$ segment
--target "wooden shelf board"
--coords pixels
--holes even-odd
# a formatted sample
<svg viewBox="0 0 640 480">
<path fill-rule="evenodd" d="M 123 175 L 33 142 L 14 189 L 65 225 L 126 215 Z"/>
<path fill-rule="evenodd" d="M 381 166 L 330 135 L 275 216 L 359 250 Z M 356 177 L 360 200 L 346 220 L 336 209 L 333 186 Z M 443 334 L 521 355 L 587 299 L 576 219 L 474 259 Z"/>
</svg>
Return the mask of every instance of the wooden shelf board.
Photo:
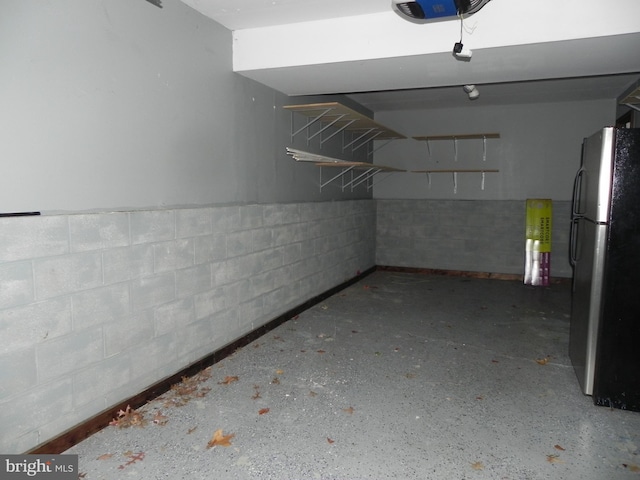
<svg viewBox="0 0 640 480">
<path fill-rule="evenodd" d="M 315 163 L 316 166 L 327 167 L 339 167 L 343 168 L 348 167 L 352 167 L 356 169 L 369 169 L 373 168 L 378 170 L 385 171 L 406 172 L 406 170 L 396 168 L 387 166 L 373 164 L 365 162 L 345 161 L 337 161 L 335 162 L 319 162 Z"/>
<path fill-rule="evenodd" d="M 479 139 L 488 138 L 486 139 L 500 138 L 500 133 L 482 133 L 478 134 L 463 134 L 445 135 L 423 136 L 415 136 L 411 138 L 420 141 L 452 140 L 457 140 Z"/>
<path fill-rule="evenodd" d="M 445 169 L 443 170 L 415 170 L 411 173 L 496 173 L 500 171 L 497 169 Z"/>
<path fill-rule="evenodd" d="M 408 138 L 401 134 L 379 124 L 372 119 L 337 102 L 329 102 L 325 103 L 320 103 L 296 105 L 289 105 L 283 106 L 283 108 L 303 115 L 311 118 L 315 118 L 322 114 L 321 123 L 331 123 L 339 117 L 343 116 L 332 125 L 338 128 L 344 128 L 348 131 L 358 131 L 363 132 L 371 129 L 378 133 L 374 140 L 382 140 L 403 139 Z"/>
</svg>

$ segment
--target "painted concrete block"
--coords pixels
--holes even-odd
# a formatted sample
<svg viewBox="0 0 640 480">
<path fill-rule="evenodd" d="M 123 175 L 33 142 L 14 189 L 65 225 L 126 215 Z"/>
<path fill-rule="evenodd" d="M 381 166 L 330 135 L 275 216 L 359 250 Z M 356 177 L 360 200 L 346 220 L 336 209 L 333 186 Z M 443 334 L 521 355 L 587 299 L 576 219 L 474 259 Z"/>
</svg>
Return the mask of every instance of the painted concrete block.
<svg viewBox="0 0 640 480">
<path fill-rule="evenodd" d="M 86 367 L 103 359 L 104 358 L 103 331 L 101 327 L 94 327 L 69 334 L 40 344 L 36 346 L 38 374 L 41 379 L 46 380 L 53 379 Z"/>
<path fill-rule="evenodd" d="M 195 257 L 195 253 L 194 240 L 190 238 L 188 239 L 181 239 L 158 243 L 153 245 L 154 255 L 154 271 L 158 273 L 170 271 L 194 265 Z"/>
<path fill-rule="evenodd" d="M 278 268 L 283 265 L 283 247 L 280 248 L 270 249 L 258 252 L 257 251 L 256 258 L 260 265 L 260 271 L 262 272 Z"/>
<path fill-rule="evenodd" d="M 72 329 L 71 299 L 67 297 L 60 297 L 46 301 L 34 303 L 24 306 L 0 310 L 0 355 L 32 347 L 45 341 L 70 333 Z"/>
<path fill-rule="evenodd" d="M 273 205 L 264 205 L 264 225 L 268 227 L 271 226 L 282 225 L 300 222 L 300 212 L 298 204 L 277 204 Z"/>
<path fill-rule="evenodd" d="M 259 297 L 241 303 L 238 307 L 238 323 L 239 327 L 247 332 L 262 324 L 261 320 L 263 313 L 263 299 Z"/>
<path fill-rule="evenodd" d="M 252 293 L 251 288 L 251 283 L 250 279 L 244 279 L 242 280 L 225 285 L 222 289 L 224 296 L 224 306 L 231 309 L 236 308 L 242 302 L 251 297 Z"/>
<path fill-rule="evenodd" d="M 131 316 L 112 321 L 108 327 L 104 329 L 104 339 L 105 357 L 110 357 L 121 352 L 124 352 L 146 342 L 151 340 L 154 335 L 154 318 L 153 311 L 148 309 Z"/>
<path fill-rule="evenodd" d="M 302 257 L 302 247 L 300 242 L 292 244 L 282 247 L 283 263 L 285 265 L 291 264 L 300 261 Z"/>
<path fill-rule="evenodd" d="M 147 385 L 154 383 L 160 378 L 164 378 L 175 373 L 175 365 L 178 360 L 177 349 L 178 338 L 175 332 L 180 331 L 179 329 L 163 335 L 159 335 L 131 350 L 128 354 L 131 363 L 130 368 L 130 374 L 132 382 Z M 182 328 L 186 328 L 186 324 Z"/>
<path fill-rule="evenodd" d="M 67 216 L 49 216 L 45 217 L 38 216 L 34 217 L 12 217 L 0 218 L 0 257 L 0 263 L 26 259 L 30 259 L 47 256 L 64 254 L 69 252 L 69 232 Z"/>
<path fill-rule="evenodd" d="M 150 243 L 171 240 L 176 238 L 175 217 L 175 210 L 156 210 L 154 211 L 142 211 L 130 213 L 130 223 L 132 244 Z"/>
<path fill-rule="evenodd" d="M 187 296 L 192 296 L 200 292 L 210 290 L 212 286 L 211 266 L 208 264 L 204 264 L 189 268 L 178 270 L 176 272 L 176 294 L 179 299 Z"/>
<path fill-rule="evenodd" d="M 308 224 L 291 224 L 287 225 L 282 225 L 271 228 L 273 241 L 272 239 L 273 246 L 280 246 L 302 241 L 310 236 L 308 231 L 310 227 Z"/>
<path fill-rule="evenodd" d="M 192 237 L 211 234 L 213 232 L 212 225 L 212 208 L 198 208 L 196 209 L 180 209 L 176 210 L 176 234 L 177 238 Z"/>
<path fill-rule="evenodd" d="M 42 384 L 23 394 L 6 399 L 0 403 L 0 424 L 3 428 L 0 437 L 0 450 L 4 453 L 23 453 L 25 450 L 20 438 L 32 431 L 37 431 L 40 427 L 45 425 L 58 416 L 63 416 L 72 411 L 73 405 L 72 391 L 73 392 L 71 377 Z"/>
<path fill-rule="evenodd" d="M 153 245 L 147 244 L 133 246 L 108 250 L 102 253 L 103 263 L 104 283 L 107 284 L 115 283 L 151 275 L 154 270 L 154 256 Z"/>
<path fill-rule="evenodd" d="M 228 277 L 226 269 L 226 262 L 222 261 L 218 262 L 214 262 L 210 264 L 211 268 L 211 283 L 213 288 L 219 287 L 225 285 L 228 281 Z"/>
<path fill-rule="evenodd" d="M 227 234 L 227 242 L 226 246 L 227 254 L 230 257 L 245 255 L 253 251 L 253 232 L 250 230 L 244 230 L 242 231 L 234 232 Z"/>
<path fill-rule="evenodd" d="M 130 240 L 129 227 L 129 215 L 126 213 L 109 213 L 105 214 L 93 214 L 69 215 L 69 235 L 71 252 L 80 252 L 119 247 L 129 245 Z"/>
<path fill-rule="evenodd" d="M 215 233 L 211 235 L 196 237 L 194 238 L 195 258 L 195 263 L 197 264 L 206 263 L 212 261 L 217 261 L 225 259 L 227 255 L 227 238 L 225 233 Z"/>
<path fill-rule="evenodd" d="M 37 382 L 37 377 L 35 347 L 31 347 L 20 350 L 14 350 L 9 353 L 0 354 L 0 400 L 4 399 L 10 396 L 18 394 L 35 386 Z"/>
<path fill-rule="evenodd" d="M 250 281 L 251 283 L 251 295 L 254 297 L 260 296 L 270 291 L 276 290 L 288 282 L 290 277 L 289 268 L 284 267 L 279 269 L 269 270 L 251 277 Z"/>
<path fill-rule="evenodd" d="M 256 252 L 271 248 L 273 247 L 273 242 L 272 231 L 266 227 L 261 229 L 256 229 L 252 230 L 252 251 Z"/>
<path fill-rule="evenodd" d="M 245 229 L 250 229 L 259 228 L 263 226 L 263 213 L 264 207 L 261 205 L 247 205 L 240 208 L 240 228 Z"/>
<path fill-rule="evenodd" d="M 74 401 L 75 405 L 81 406 L 92 402 L 94 399 L 103 397 L 112 391 L 124 385 L 130 381 L 131 375 L 131 358 L 127 355 L 116 355 L 105 359 L 99 363 L 85 369 L 74 375 Z"/>
<path fill-rule="evenodd" d="M 78 253 L 34 261 L 34 269 L 36 293 L 37 299 L 44 299 L 89 289 L 102 285 L 102 258 L 100 253 L 96 252 L 89 253 Z"/>
<path fill-rule="evenodd" d="M 153 276 L 136 279 L 131 282 L 131 292 L 133 311 L 136 312 L 148 308 L 156 307 L 175 299 L 175 273 L 169 272 Z"/>
<path fill-rule="evenodd" d="M 214 233 L 223 233 L 237 231 L 241 229 L 240 206 L 225 206 L 223 207 L 214 208 L 212 214 L 212 228 Z"/>
<path fill-rule="evenodd" d="M 75 330 L 82 329 L 92 326 L 103 324 L 112 324 L 127 316 L 130 312 L 130 293 L 128 283 L 120 283 L 79 293 L 72 296 L 73 310 L 73 324 Z"/>
<path fill-rule="evenodd" d="M 194 296 L 194 302 L 195 318 L 199 320 L 213 315 L 226 308 L 225 291 L 223 288 L 216 288 L 216 289 L 200 293 Z"/>
<path fill-rule="evenodd" d="M 154 313 L 155 335 L 160 336 L 180 329 L 193 322 L 196 318 L 195 314 L 194 299 L 190 297 L 165 304 L 155 309 Z"/>
<path fill-rule="evenodd" d="M 30 262 L 18 262 L 14 263 L 0 265 L 0 308 L 7 308 L 28 303 L 34 301 L 34 288 L 32 267 Z"/>
</svg>

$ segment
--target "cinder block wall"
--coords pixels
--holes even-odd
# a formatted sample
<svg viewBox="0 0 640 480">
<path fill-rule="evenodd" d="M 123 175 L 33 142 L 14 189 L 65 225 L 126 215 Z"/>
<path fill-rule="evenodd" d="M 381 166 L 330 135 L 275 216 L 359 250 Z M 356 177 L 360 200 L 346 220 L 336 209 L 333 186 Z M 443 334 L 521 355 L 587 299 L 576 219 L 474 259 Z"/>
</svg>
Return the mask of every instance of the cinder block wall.
<svg viewBox="0 0 640 480">
<path fill-rule="evenodd" d="M 413 199 L 391 200 L 377 199 L 376 263 L 380 265 L 512 274 L 522 274 L 524 266 L 524 242 L 526 210 L 525 200 L 443 200 Z M 553 201 L 552 250 L 552 277 L 572 277 L 572 271 L 568 259 L 568 253 L 571 201 Z"/>
<path fill-rule="evenodd" d="M 0 219 L 0 378 L 0 452 L 21 453 L 55 436 L 214 351 L 303 302 L 375 265 L 375 203 L 372 199 L 352 201 L 254 205 L 13 218 Z"/>
</svg>

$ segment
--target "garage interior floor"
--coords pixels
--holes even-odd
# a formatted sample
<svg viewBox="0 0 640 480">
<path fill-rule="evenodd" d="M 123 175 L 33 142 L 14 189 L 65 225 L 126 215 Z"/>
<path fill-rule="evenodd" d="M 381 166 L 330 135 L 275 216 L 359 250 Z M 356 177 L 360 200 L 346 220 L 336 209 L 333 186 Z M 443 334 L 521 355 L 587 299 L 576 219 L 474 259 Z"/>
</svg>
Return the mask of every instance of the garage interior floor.
<svg viewBox="0 0 640 480">
<path fill-rule="evenodd" d="M 175 386 L 171 391 L 134 412 L 123 414 L 111 425 L 64 453 L 79 454 L 79 478 L 90 479 L 346 479 L 609 479 L 640 478 L 640 413 L 594 406 L 590 397 L 582 395 L 568 357 L 570 287 L 567 283 L 535 288 L 513 281 L 441 276 L 379 270 L 300 314 L 220 362 Z"/>
</svg>

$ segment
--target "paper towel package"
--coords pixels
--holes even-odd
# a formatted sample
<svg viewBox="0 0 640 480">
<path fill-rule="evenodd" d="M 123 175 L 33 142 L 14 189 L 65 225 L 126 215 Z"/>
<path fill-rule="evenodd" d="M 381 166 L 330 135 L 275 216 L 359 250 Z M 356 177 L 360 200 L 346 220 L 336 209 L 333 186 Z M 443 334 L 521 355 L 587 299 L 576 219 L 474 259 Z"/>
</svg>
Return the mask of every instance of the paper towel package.
<svg viewBox="0 0 640 480">
<path fill-rule="evenodd" d="M 552 209 L 552 199 L 527 199 L 526 204 L 525 254 L 524 283 L 529 285 L 544 286 L 549 285 L 550 277 L 551 249 Z"/>
</svg>

